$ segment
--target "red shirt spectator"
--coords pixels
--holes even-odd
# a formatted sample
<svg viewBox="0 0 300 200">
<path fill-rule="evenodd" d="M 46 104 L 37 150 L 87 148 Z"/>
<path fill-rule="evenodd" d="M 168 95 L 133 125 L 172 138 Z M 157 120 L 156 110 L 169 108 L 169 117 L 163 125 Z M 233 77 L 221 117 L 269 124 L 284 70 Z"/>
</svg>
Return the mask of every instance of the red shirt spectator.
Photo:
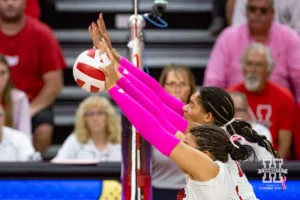
<svg viewBox="0 0 300 200">
<path fill-rule="evenodd" d="M 294 99 L 292 94 L 289 90 L 274 83 L 268 82 L 265 87 L 261 92 L 257 93 L 249 92 L 245 87 L 243 82 L 229 89 L 229 91 L 238 91 L 244 93 L 247 97 L 250 106 L 256 118 L 257 122 L 266 126 L 270 129 L 272 135 L 274 148 L 277 150 L 278 148 L 278 134 L 279 130 L 284 130 L 293 131 L 293 119 L 295 107 Z"/>
<path fill-rule="evenodd" d="M 25 14 L 28 16 L 38 19 L 40 18 L 40 8 L 39 1 L 37 0 L 26 0 Z"/>
<path fill-rule="evenodd" d="M 60 69 L 66 66 L 63 58 L 61 49 L 58 42 L 54 36 L 50 28 L 46 25 L 35 19 L 26 16 L 26 21 L 25 25 L 17 35 L 11 36 L 4 35 L 0 30 L 0 53 L 5 54 L 9 65 L 11 66 L 12 78 L 14 85 L 19 89 L 23 91 L 27 94 L 30 101 L 32 101 L 38 94 L 43 87 L 44 83 L 42 75 L 50 71 Z"/>
</svg>

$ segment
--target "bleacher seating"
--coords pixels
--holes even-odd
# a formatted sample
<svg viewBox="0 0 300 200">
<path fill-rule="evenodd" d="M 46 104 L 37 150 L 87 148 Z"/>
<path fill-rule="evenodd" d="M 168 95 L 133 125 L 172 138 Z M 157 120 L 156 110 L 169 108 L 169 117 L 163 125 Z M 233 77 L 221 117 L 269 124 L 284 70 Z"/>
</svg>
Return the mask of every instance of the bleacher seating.
<svg viewBox="0 0 300 200">
<path fill-rule="evenodd" d="M 110 33 L 113 46 L 119 50 L 122 55 L 127 55 L 127 50 L 126 46 L 128 42 L 129 34 L 128 28 L 121 28 L 117 29 L 118 19 L 123 18 L 133 13 L 133 1 L 128 0 L 54 0 L 55 12 L 46 12 L 52 16 L 43 16 L 44 21 L 50 25 L 62 46 L 64 55 L 68 66 L 64 73 L 65 86 L 55 103 L 54 107 L 56 128 L 53 143 L 55 148 L 50 149 L 46 158 L 50 158 L 60 145 L 73 129 L 74 115 L 77 106 L 80 101 L 90 94 L 77 87 L 72 74 L 72 66 L 77 56 L 83 51 L 92 47 L 92 44 L 87 29 L 91 22 L 96 20 L 100 12 L 104 12 L 104 18 L 106 22 L 108 31 Z M 152 76 L 158 79 L 163 66 L 170 63 L 181 63 L 189 65 L 196 76 L 198 85 L 201 85 L 205 66 L 215 38 L 210 35 L 207 30 L 211 21 L 211 11 L 212 7 L 211 0 L 173 0 L 169 2 L 167 11 L 162 18 L 169 23 L 168 28 L 164 29 L 154 27 L 151 23 L 147 23 L 144 34 L 145 44 L 144 60 Z M 153 4 L 153 0 L 139 0 L 139 13 L 150 12 Z M 99 95 L 109 96 L 104 92 Z"/>
</svg>

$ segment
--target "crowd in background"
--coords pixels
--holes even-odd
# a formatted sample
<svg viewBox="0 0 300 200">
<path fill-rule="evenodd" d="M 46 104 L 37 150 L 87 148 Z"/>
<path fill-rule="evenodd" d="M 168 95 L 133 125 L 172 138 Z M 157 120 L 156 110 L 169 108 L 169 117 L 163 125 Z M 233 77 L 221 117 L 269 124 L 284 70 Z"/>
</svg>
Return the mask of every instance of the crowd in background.
<svg viewBox="0 0 300 200">
<path fill-rule="evenodd" d="M 299 21 L 300 13 L 300 0 L 248 0 L 214 0 L 213 22 L 210 28 L 211 33 L 217 36 L 205 73 L 203 86 L 216 86 L 227 90 L 233 98 L 235 105 L 236 118 L 241 118 L 251 123 L 256 131 L 270 140 L 281 157 L 285 159 L 300 159 L 300 127 L 296 117 L 300 115 L 300 74 L 300 25 Z M 51 143 L 54 128 L 53 103 L 63 87 L 63 79 L 62 72 L 66 66 L 59 43 L 48 26 L 39 20 L 40 16 L 40 8 L 37 0 L 27 0 L 25 5 L 25 0 L 0 0 L 0 99 L 1 103 L 0 112 L 0 161 L 36 161 L 41 160 L 40 154 L 44 154 Z M 100 162 L 121 161 L 121 148 L 120 144 L 121 122 L 115 108 L 107 98 L 92 95 L 81 102 L 76 112 L 74 130 L 63 144 L 53 161 L 94 159 Z M 152 152 L 152 181 L 155 200 L 165 193 L 176 195 L 178 190 L 184 187 L 185 179 L 180 169 L 153 147 Z M 164 68 L 159 81 L 166 91 L 187 104 L 191 95 L 197 90 L 195 76 L 187 66 L 178 63 L 169 65 Z M 257 148 L 258 160 L 269 157 Z"/>
</svg>

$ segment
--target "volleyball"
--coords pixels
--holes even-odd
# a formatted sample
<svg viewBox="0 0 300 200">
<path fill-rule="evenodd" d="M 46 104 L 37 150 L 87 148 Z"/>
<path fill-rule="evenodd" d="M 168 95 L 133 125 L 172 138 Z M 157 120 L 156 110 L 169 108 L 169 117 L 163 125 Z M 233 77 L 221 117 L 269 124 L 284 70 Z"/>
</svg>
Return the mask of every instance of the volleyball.
<svg viewBox="0 0 300 200">
<path fill-rule="evenodd" d="M 102 56 L 99 51 L 100 50 L 94 49 L 90 49 L 81 53 L 77 58 L 74 64 L 73 69 L 73 74 L 75 81 L 79 87 L 86 91 L 93 93 L 95 93 L 100 92 L 105 90 L 105 76 L 102 71 L 99 70 L 99 68 L 104 67 Z"/>
</svg>

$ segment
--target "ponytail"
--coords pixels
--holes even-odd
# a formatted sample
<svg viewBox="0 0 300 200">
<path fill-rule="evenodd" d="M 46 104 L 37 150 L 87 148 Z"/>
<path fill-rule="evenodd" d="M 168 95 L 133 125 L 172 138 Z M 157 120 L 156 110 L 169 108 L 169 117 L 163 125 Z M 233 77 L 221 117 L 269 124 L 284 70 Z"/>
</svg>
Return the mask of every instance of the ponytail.
<svg viewBox="0 0 300 200">
<path fill-rule="evenodd" d="M 247 142 L 256 143 L 260 146 L 265 148 L 266 150 L 272 154 L 274 158 L 280 158 L 278 154 L 275 150 L 273 146 L 269 140 L 264 136 L 259 135 L 254 129 L 253 131 L 251 124 L 245 121 L 236 119 L 235 120 L 228 124 L 227 123 L 225 127 L 227 131 L 230 135 L 232 135 L 237 134 L 245 138 Z"/>
</svg>

